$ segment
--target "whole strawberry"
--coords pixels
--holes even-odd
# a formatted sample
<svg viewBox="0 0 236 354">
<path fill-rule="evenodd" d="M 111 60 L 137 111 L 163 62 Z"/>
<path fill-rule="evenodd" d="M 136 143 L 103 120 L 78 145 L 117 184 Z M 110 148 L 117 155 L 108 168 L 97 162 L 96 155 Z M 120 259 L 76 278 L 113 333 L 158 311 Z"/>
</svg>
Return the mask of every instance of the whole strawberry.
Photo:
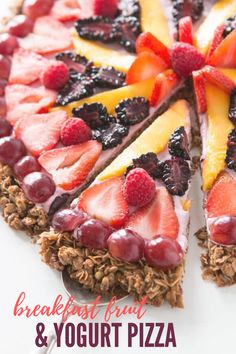
<svg viewBox="0 0 236 354">
<path fill-rule="evenodd" d="M 198 70 L 202 68 L 205 62 L 205 59 L 203 55 L 193 46 L 187 43 L 178 42 L 173 45 L 171 49 L 171 62 L 173 70 L 181 77 L 186 78 L 190 76 L 193 71 Z"/>
<path fill-rule="evenodd" d="M 90 140 L 92 138 L 92 134 L 91 130 L 88 126 L 82 119 L 78 118 L 69 118 L 63 125 L 61 129 L 61 140 L 63 144 L 63 145 L 67 146 L 74 145 Z"/>
<path fill-rule="evenodd" d="M 61 61 L 56 61 L 46 67 L 42 74 L 41 80 L 43 84 L 47 89 L 58 90 L 62 88 L 67 82 L 69 79 L 69 70 L 66 64 Z"/>
</svg>

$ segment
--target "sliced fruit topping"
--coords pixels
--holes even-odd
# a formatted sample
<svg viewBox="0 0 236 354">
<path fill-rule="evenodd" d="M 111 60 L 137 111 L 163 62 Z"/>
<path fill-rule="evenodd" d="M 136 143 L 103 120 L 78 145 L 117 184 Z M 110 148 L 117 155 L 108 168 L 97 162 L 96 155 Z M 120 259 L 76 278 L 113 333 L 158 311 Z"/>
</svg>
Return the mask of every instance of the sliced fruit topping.
<svg viewBox="0 0 236 354">
<path fill-rule="evenodd" d="M 136 52 L 139 54 L 143 52 L 151 52 L 161 58 L 169 67 L 170 63 L 170 58 L 169 49 L 160 41 L 153 35 L 149 32 L 148 32 L 141 33 L 136 42 Z"/>
<path fill-rule="evenodd" d="M 6 119 L 0 118 L 0 138 L 8 136 L 10 136 L 12 132 L 12 127 Z"/>
<path fill-rule="evenodd" d="M 22 9 L 23 13 L 30 17 L 34 19 L 38 17 L 47 15 L 49 13 L 53 6 L 54 2 L 54 0 L 25 0 L 23 4 L 23 8 Z"/>
<path fill-rule="evenodd" d="M 126 173 L 127 174 L 132 170 L 136 168 L 141 168 L 145 170 L 151 177 L 156 178 L 160 178 L 162 174 L 162 168 L 160 163 L 158 159 L 156 154 L 151 152 L 147 152 L 149 153 L 143 154 L 140 157 L 133 159 L 132 165 L 128 166 Z"/>
<path fill-rule="evenodd" d="M 223 37 L 223 33 L 225 28 L 225 24 L 220 24 L 215 30 L 213 38 L 211 42 L 210 43 L 209 48 L 207 54 L 206 62 L 210 61 L 209 60 L 209 59 L 221 42 Z"/>
<path fill-rule="evenodd" d="M 79 227 L 75 230 L 74 234 L 74 238 L 83 246 L 88 248 L 97 249 L 106 249 L 107 247 L 107 242 L 108 238 L 111 234 L 113 231 L 112 227 L 106 223 L 99 220 L 91 219 L 87 221 L 86 221 Z"/>
<path fill-rule="evenodd" d="M 202 71 L 204 76 L 206 79 L 207 80 L 215 85 L 219 86 L 219 88 L 220 88 L 228 93 L 229 93 L 236 87 L 236 83 L 233 81 L 222 72 L 216 68 L 213 67 L 209 65 L 208 65 L 204 67 Z"/>
<path fill-rule="evenodd" d="M 186 78 L 191 75 L 192 71 L 198 70 L 202 68 L 205 62 L 205 59 L 203 55 L 193 46 L 187 43 L 176 42 L 172 47 L 171 50 L 171 62 L 173 70 L 181 77 Z"/>
<path fill-rule="evenodd" d="M 7 79 L 9 78 L 11 67 L 11 61 L 9 57 L 8 56 L 4 56 L 0 54 L 0 79 L 8 80 Z"/>
<path fill-rule="evenodd" d="M 149 102 L 143 97 L 135 97 L 131 99 L 125 99 L 120 102 L 116 107 L 115 110 L 117 114 L 117 120 L 122 124 L 127 126 L 136 124 L 144 120 L 149 114 Z"/>
<path fill-rule="evenodd" d="M 225 217 L 220 217 L 215 220 L 210 226 L 210 239 L 214 242 L 219 244 L 228 245 L 235 245 L 236 243 L 236 217 L 230 216 L 223 216 Z"/>
<path fill-rule="evenodd" d="M 122 229 L 114 232 L 109 236 L 107 243 L 109 252 L 112 256 L 121 260 L 125 262 L 138 262 L 143 257 L 144 247 L 145 244 L 143 238 L 135 232 L 131 230 L 126 229 Z"/>
<path fill-rule="evenodd" d="M 84 211 L 88 213 L 91 217 L 99 219 L 109 224 L 115 228 L 119 228 L 123 226 L 127 218 L 128 214 L 128 205 L 123 195 L 122 189 L 123 183 L 121 178 L 114 177 L 93 185 L 82 193 L 79 199 L 79 207 Z"/>
<path fill-rule="evenodd" d="M 82 119 L 78 118 L 71 118 L 67 120 L 66 120 L 61 129 L 61 139 L 62 143 L 66 146 L 75 145 L 92 139 L 92 134 L 91 130 L 88 126 Z"/>
<path fill-rule="evenodd" d="M 205 78 L 203 74 L 202 70 L 198 70 L 200 71 L 194 71 L 192 74 L 194 86 L 194 89 L 195 97 L 197 105 L 198 113 L 205 113 L 207 109 L 206 95 L 205 84 Z"/>
<path fill-rule="evenodd" d="M 232 123 L 236 125 L 236 89 L 234 89 L 231 93 L 230 97 L 229 114 L 229 119 L 230 119 Z"/>
<path fill-rule="evenodd" d="M 69 70 L 66 64 L 60 61 L 55 61 L 48 65 L 42 73 L 41 80 L 43 84 L 47 89 L 58 90 L 65 86 L 65 85 L 69 79 Z"/>
<path fill-rule="evenodd" d="M 177 241 L 165 236 L 159 235 L 155 239 L 147 241 L 145 245 L 144 254 L 146 260 L 149 265 L 156 268 L 165 270 L 174 268 L 179 265 L 183 258 L 183 252 L 180 245 Z"/>
<path fill-rule="evenodd" d="M 0 99 L 2 95 L 3 97 L 5 93 L 5 88 L 7 84 L 7 80 L 5 79 L 1 79 L 0 77 Z"/>
<path fill-rule="evenodd" d="M 167 69 L 167 65 L 166 64 L 161 58 L 150 52 L 143 52 L 141 53 L 140 53 L 131 66 L 127 74 L 126 79 L 126 84 L 129 85 L 149 79 L 154 77 L 161 72 Z"/>
<path fill-rule="evenodd" d="M 27 198 L 35 203 L 43 203 L 45 202 L 55 193 L 56 187 L 54 182 L 50 176 L 44 173 L 40 172 L 35 172 L 28 174 L 24 179 L 22 185 L 23 190 Z"/>
<path fill-rule="evenodd" d="M 48 151 L 42 154 L 39 159 L 39 162 L 44 169 L 53 175 L 53 178 L 57 186 L 66 190 L 70 190 L 81 185 L 86 179 L 88 175 L 91 171 L 96 162 L 100 155 L 101 151 L 101 145 L 95 141 L 87 141 L 89 142 L 82 143 L 78 145 L 74 145 L 67 147 L 60 148 Z"/>
<path fill-rule="evenodd" d="M 82 118 L 88 126 L 92 129 L 102 128 L 103 127 L 108 125 L 110 121 L 110 118 L 107 111 L 107 108 L 100 103 L 96 103 L 88 104 L 85 103 L 84 105 L 77 108 L 73 109 L 73 114 L 75 117 Z"/>
<path fill-rule="evenodd" d="M 22 14 L 23 15 L 18 15 L 14 17 L 8 22 L 7 27 L 8 32 L 12 35 L 18 37 L 24 37 L 28 35 L 33 30 L 34 24 L 33 20 L 26 16 Z"/>
<path fill-rule="evenodd" d="M 43 114 L 28 115 L 18 121 L 16 126 L 14 130 L 16 137 L 21 139 L 24 143 L 31 154 L 35 156 L 39 156 L 43 152 L 47 150 L 52 149 L 58 142 L 60 138 L 60 132 L 62 124 L 66 121 L 67 117 L 66 113 L 62 111 L 61 112 L 57 111 L 59 112 L 55 112 Z"/>
<path fill-rule="evenodd" d="M 20 40 L 20 44 L 22 48 L 34 51 L 41 54 L 48 54 L 56 52 L 63 51 L 71 47 L 71 41 L 70 30 L 61 23 L 55 19 L 51 16 L 43 16 L 36 19 L 34 27 L 33 32 L 24 38 Z"/>
<path fill-rule="evenodd" d="M 16 37 L 8 33 L 3 33 L 1 34 L 0 35 L 0 54 L 5 55 L 12 55 L 15 49 L 19 47 L 19 45 L 18 41 Z"/>
<path fill-rule="evenodd" d="M 119 33 L 117 24 L 113 21 L 108 18 L 100 16 L 95 16 L 97 17 L 92 17 L 79 20 L 76 22 L 75 27 L 77 31 L 79 36 L 85 39 L 92 40 L 97 40 L 107 43 L 105 42 L 109 42 L 116 41 L 119 37 Z"/>
<path fill-rule="evenodd" d="M 204 0 L 172 0 L 173 7 L 173 11 L 172 14 L 177 27 L 178 24 L 180 19 L 183 17 L 190 15 L 191 17 L 194 22 L 198 20 L 200 18 L 204 8 Z"/>
<path fill-rule="evenodd" d="M 176 157 L 179 157 L 188 160 L 190 160 L 189 151 L 189 144 L 187 135 L 184 127 L 183 126 L 178 128 L 177 128 L 171 136 L 168 146 L 169 152 L 172 155 Z"/>
<path fill-rule="evenodd" d="M 224 27 L 223 38 L 224 38 L 229 35 L 232 31 L 236 29 L 236 14 L 233 16 L 228 18 L 225 22 Z"/>
<path fill-rule="evenodd" d="M 17 177 L 18 178 L 22 179 L 27 175 L 33 172 L 36 172 L 41 170 L 41 167 L 38 162 L 36 158 L 32 156 L 25 156 L 18 160 L 17 162 L 14 166 L 14 172 Z"/>
<path fill-rule="evenodd" d="M 112 123 L 106 127 L 97 129 L 98 130 L 93 131 L 93 138 L 98 141 L 102 143 L 102 146 L 103 150 L 113 148 L 118 145 L 122 143 L 123 137 L 127 136 L 129 132 L 129 128 L 117 123 Z"/>
<path fill-rule="evenodd" d="M 232 169 L 236 171 L 236 129 L 233 129 L 230 133 L 228 137 L 227 148 L 226 155 L 226 159 L 225 161 L 229 169 Z"/>
<path fill-rule="evenodd" d="M 5 89 L 5 94 L 7 106 L 7 114 L 6 119 L 13 125 L 20 119 L 25 117 L 30 116 L 35 113 L 47 112 L 48 108 L 54 105 L 56 98 L 56 94 L 54 91 L 48 90 L 43 87 L 36 88 L 24 85 L 18 84 L 14 84 L 12 85 L 8 85 Z"/>
<path fill-rule="evenodd" d="M 118 8 L 118 0 L 110 0 L 108 6 L 107 0 L 90 0 L 89 2 L 86 0 L 78 0 L 79 5 L 81 9 L 81 15 L 84 19 L 85 18 L 95 15 L 102 16 L 113 17 L 116 15 Z"/>
<path fill-rule="evenodd" d="M 189 16 L 187 16 L 180 19 L 178 25 L 178 39 L 180 42 L 187 43 L 191 45 L 195 44 L 194 43 L 193 33 L 192 18 Z"/>
<path fill-rule="evenodd" d="M 121 16 L 129 17 L 132 16 L 139 18 L 140 16 L 140 7 L 139 0 L 120 0 L 118 4 L 118 9 Z"/>
<path fill-rule="evenodd" d="M 120 43 L 127 51 L 135 53 L 135 48 L 137 38 L 141 32 L 139 20 L 135 17 L 125 17 L 119 16 L 115 22 L 118 24 L 119 37 L 119 41 Z"/>
<path fill-rule="evenodd" d="M 191 176 L 191 171 L 189 165 L 184 159 L 175 157 L 170 158 L 172 159 L 166 160 L 163 164 L 163 174 L 162 178 L 166 186 L 166 187 L 170 194 L 174 195 L 183 196 L 188 189 L 189 187 L 189 183 Z"/>
<path fill-rule="evenodd" d="M 89 96 L 93 94 L 94 83 L 92 79 L 88 75 L 84 74 L 78 74 L 77 76 L 70 79 L 67 83 L 59 92 L 57 99 L 57 104 L 64 106 L 70 103 L 71 102 L 77 101 L 85 97 Z"/>
<path fill-rule="evenodd" d="M 123 192 L 126 200 L 129 205 L 137 207 L 142 207 L 150 202 L 154 198 L 156 191 L 156 185 L 154 181 L 150 176 L 144 169 L 140 168 L 136 168 L 130 171 L 126 177 L 123 188 Z"/>
<path fill-rule="evenodd" d="M 180 80 L 176 74 L 171 70 L 168 70 L 164 72 L 159 74 L 158 74 L 155 80 L 154 88 L 152 93 L 150 97 L 150 105 L 153 106 L 159 105 L 161 101 L 168 98 L 176 87 L 180 84 Z"/>
<path fill-rule="evenodd" d="M 10 137 L 4 137 L 0 139 L 0 161 L 1 163 L 6 164 L 12 167 L 14 166 L 14 164 L 26 154 L 26 150 L 24 145 L 23 142 L 17 139 Z"/>
<path fill-rule="evenodd" d="M 119 71 L 112 67 L 100 67 L 102 68 L 97 68 L 93 69 L 92 76 L 92 77 L 94 81 L 97 86 L 105 87 L 118 88 L 124 86 L 126 77 L 125 73 Z"/>
<path fill-rule="evenodd" d="M 81 10 L 79 7 L 78 1 L 76 0 L 59 0 L 55 1 L 51 11 L 50 13 L 53 17 L 62 22 L 70 21 L 74 21 L 80 18 L 81 14 Z"/>
<path fill-rule="evenodd" d="M 31 51 L 26 50 L 19 48 L 14 53 L 12 60 L 11 72 L 10 73 L 9 82 L 15 84 L 30 84 L 35 81 L 39 79 L 41 74 L 45 67 L 49 62 L 47 59 L 38 54 Z"/>
<path fill-rule="evenodd" d="M 164 187 L 158 187 L 156 190 L 156 195 L 152 201 L 147 205 L 139 209 L 132 214 L 129 219 L 125 226 L 125 227 L 133 230 L 146 239 L 150 239 L 157 235 L 163 235 L 174 239 L 178 236 L 179 225 L 177 217 L 175 212 L 172 198 Z"/>
<path fill-rule="evenodd" d="M 5 118 L 5 117 L 7 113 L 7 108 L 6 101 L 4 97 L 0 97 L 0 118 Z"/>
<path fill-rule="evenodd" d="M 92 62 L 89 62 L 86 57 L 74 53 L 70 51 L 66 51 L 61 53 L 55 55 L 55 57 L 56 59 L 64 62 L 72 73 L 80 73 L 82 74 L 90 70 L 92 66 Z"/>
<path fill-rule="evenodd" d="M 222 41 L 219 45 L 215 50 L 212 55 L 208 60 L 208 64 L 217 67 L 225 67 L 234 68 L 236 65 L 236 29 L 235 29 L 224 39 Z"/>
<path fill-rule="evenodd" d="M 78 209 L 62 209 L 54 214 L 52 221 L 52 226 L 54 230 L 59 232 L 72 231 L 86 221 L 86 216 L 83 212 Z"/>
<path fill-rule="evenodd" d="M 212 188 L 208 194 L 205 206 L 207 211 L 207 217 L 232 216 L 236 216 L 236 200 L 234 196 L 236 186 L 236 182 L 234 178 L 227 172 L 222 172 L 218 177 Z"/>
</svg>

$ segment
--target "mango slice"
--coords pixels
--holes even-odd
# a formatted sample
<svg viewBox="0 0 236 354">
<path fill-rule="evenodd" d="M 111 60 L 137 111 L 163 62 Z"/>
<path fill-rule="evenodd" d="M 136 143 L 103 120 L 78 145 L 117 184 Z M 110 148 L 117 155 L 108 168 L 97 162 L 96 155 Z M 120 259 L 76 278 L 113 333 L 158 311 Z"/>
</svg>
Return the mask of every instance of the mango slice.
<svg viewBox="0 0 236 354">
<path fill-rule="evenodd" d="M 176 103 L 167 111 L 162 115 L 157 118 L 152 125 L 148 128 L 127 148 L 96 178 L 99 180 L 103 180 L 115 176 L 119 176 L 123 175 L 127 168 L 132 162 L 133 159 L 138 157 L 143 154 L 150 152 L 159 153 L 163 151 L 166 147 L 168 143 L 169 139 L 171 135 L 177 127 L 186 126 L 191 123 L 189 123 L 189 114 L 187 105 L 185 101 L 181 100 Z"/>
<path fill-rule="evenodd" d="M 200 51 L 204 54 L 207 52 L 210 42 L 213 37 L 215 29 L 229 17 L 236 13 L 236 0 L 218 0 L 212 7 L 205 20 L 199 28 L 196 37 L 196 43 Z"/>
<path fill-rule="evenodd" d="M 170 47 L 173 41 L 170 31 L 168 27 L 168 22 L 163 10 L 160 0 L 139 0 L 140 5 L 141 9 L 141 24 L 143 32 L 150 32 L 160 40 L 168 47 Z"/>
<path fill-rule="evenodd" d="M 60 110 L 65 110 L 70 116 L 73 108 L 78 107 L 86 103 L 95 103 L 93 102 L 101 103 L 107 107 L 109 114 L 114 114 L 116 105 L 123 99 L 138 96 L 142 96 L 149 100 L 153 88 L 155 79 L 153 78 L 139 83 L 112 90 L 100 93 L 90 97 L 82 99 L 78 101 L 73 102 L 65 106 L 60 106 L 52 109 L 51 111 Z"/>
</svg>

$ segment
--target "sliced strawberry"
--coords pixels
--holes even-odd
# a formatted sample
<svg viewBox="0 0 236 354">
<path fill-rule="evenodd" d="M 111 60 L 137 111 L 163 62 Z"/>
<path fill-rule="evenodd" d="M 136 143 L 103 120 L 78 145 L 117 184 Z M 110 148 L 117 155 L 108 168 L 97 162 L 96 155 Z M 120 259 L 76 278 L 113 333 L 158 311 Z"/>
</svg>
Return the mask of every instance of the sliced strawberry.
<svg viewBox="0 0 236 354">
<path fill-rule="evenodd" d="M 208 54 L 207 52 L 207 57 L 206 61 L 208 62 L 210 58 L 214 52 L 221 42 L 222 41 L 222 37 L 225 26 L 224 22 L 223 24 L 219 25 L 216 29 L 214 33 L 214 35 L 209 47 Z"/>
<path fill-rule="evenodd" d="M 50 14 L 52 16 L 56 19 L 62 22 L 70 21 L 74 21 L 80 18 L 81 10 L 79 7 L 78 2 L 77 0 L 56 0 L 54 4 Z"/>
<path fill-rule="evenodd" d="M 202 71 L 205 78 L 205 79 L 209 81 L 215 85 L 219 86 L 220 88 L 228 93 L 230 93 L 236 86 L 234 82 L 220 71 L 218 69 L 208 65 L 204 67 Z"/>
<path fill-rule="evenodd" d="M 7 120 L 13 125 L 20 119 L 36 113 L 40 113 L 47 112 L 49 108 L 54 105 L 57 96 L 55 91 L 49 90 L 42 87 L 34 88 L 29 86 L 18 84 L 8 85 L 5 90 L 5 95 L 7 106 Z"/>
<path fill-rule="evenodd" d="M 236 200 L 235 195 L 236 185 L 236 181 L 230 174 L 226 172 L 222 172 L 217 179 L 208 195 L 205 206 L 206 208 L 208 217 L 216 217 L 225 215 L 226 216 L 236 216 Z"/>
<path fill-rule="evenodd" d="M 209 59 L 207 63 L 210 65 L 215 66 L 232 68 L 236 67 L 236 29 L 234 29 L 226 38 L 222 40 Z"/>
<path fill-rule="evenodd" d="M 87 18 L 92 16 L 96 16 L 113 17 L 116 15 L 118 8 L 118 0 L 88 0 L 77 0 L 79 5 L 81 9 L 81 18 Z"/>
<path fill-rule="evenodd" d="M 131 66 L 127 74 L 126 79 L 126 84 L 128 85 L 146 80 L 150 78 L 154 77 L 159 73 L 167 69 L 167 66 L 165 62 L 160 58 L 152 53 L 148 52 L 143 52 L 142 54 L 141 52 Z"/>
<path fill-rule="evenodd" d="M 89 188 L 85 190 L 82 194 L 79 199 L 79 207 L 84 211 L 90 215 L 91 217 L 99 219 L 109 224 L 115 228 L 119 228 L 122 227 L 127 219 L 128 213 L 128 205 L 123 195 L 122 188 L 123 183 L 121 178 L 117 177 L 113 177 L 93 185 Z"/>
<path fill-rule="evenodd" d="M 205 113 L 207 109 L 206 93 L 205 88 L 205 79 L 203 74 L 201 70 L 199 71 L 195 71 L 192 73 L 193 79 L 195 96 L 198 110 L 198 113 Z"/>
<path fill-rule="evenodd" d="M 25 49 L 34 51 L 40 54 L 47 54 L 62 51 L 67 49 L 71 47 L 72 43 L 70 34 L 70 30 L 67 28 L 60 22 L 51 16 L 43 16 L 36 19 L 33 32 L 28 35 L 20 40 L 21 47 Z"/>
<path fill-rule="evenodd" d="M 16 137 L 21 139 L 24 143 L 28 151 L 34 156 L 38 156 L 45 151 L 52 149 L 58 142 L 60 138 L 60 133 L 61 127 L 67 118 L 67 114 L 63 111 L 51 112 L 53 113 L 41 114 L 29 115 L 25 117 L 20 119 L 15 126 L 14 131 Z"/>
<path fill-rule="evenodd" d="M 66 190 L 70 190 L 80 186 L 86 179 L 88 175 L 91 171 L 96 162 L 100 155 L 102 149 L 101 144 L 96 141 L 91 140 L 81 144 L 60 148 L 48 151 L 42 154 L 39 158 L 39 162 L 43 168 L 51 174 L 57 186 Z"/>
<path fill-rule="evenodd" d="M 170 57 L 169 50 L 165 45 L 149 32 L 143 32 L 138 38 L 136 42 L 136 51 L 138 54 L 144 52 L 151 52 L 163 59 L 167 66 L 170 66 Z"/>
<path fill-rule="evenodd" d="M 15 84 L 30 84 L 35 81 L 39 79 L 41 73 L 49 61 L 45 58 L 40 55 L 30 51 L 19 48 L 14 53 L 12 60 L 11 72 L 10 73 L 9 82 Z"/>
<path fill-rule="evenodd" d="M 187 16 L 180 19 L 178 24 L 179 40 L 181 42 L 187 43 L 193 45 L 194 41 L 193 35 L 193 31 L 192 18 L 189 16 Z"/>
<path fill-rule="evenodd" d="M 154 88 L 150 98 L 150 102 L 151 106 L 155 106 L 160 103 L 163 99 L 166 99 L 177 86 L 180 82 L 180 80 L 173 70 L 169 70 L 164 72 L 157 75 L 155 82 Z"/>
<path fill-rule="evenodd" d="M 172 198 L 164 187 L 157 187 L 157 191 L 156 196 L 148 205 L 139 209 L 132 214 L 129 219 L 125 226 L 125 227 L 133 230 L 146 239 L 150 239 L 158 235 L 167 236 L 174 239 L 177 237 L 179 229 L 179 223 L 175 212 Z"/>
</svg>

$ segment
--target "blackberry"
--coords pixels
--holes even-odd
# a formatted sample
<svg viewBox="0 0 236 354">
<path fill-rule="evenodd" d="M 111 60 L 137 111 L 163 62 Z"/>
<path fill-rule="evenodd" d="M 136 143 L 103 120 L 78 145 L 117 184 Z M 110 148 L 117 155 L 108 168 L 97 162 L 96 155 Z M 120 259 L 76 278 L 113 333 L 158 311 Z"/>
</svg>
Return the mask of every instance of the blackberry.
<svg viewBox="0 0 236 354">
<path fill-rule="evenodd" d="M 94 68 L 93 70 L 92 77 L 94 81 L 98 86 L 105 87 L 118 88 L 124 85 L 126 76 L 124 72 L 119 71 L 112 67 L 102 67 L 100 68 Z"/>
<path fill-rule="evenodd" d="M 100 103 L 93 103 L 89 104 L 85 103 L 84 105 L 77 108 L 74 108 L 72 112 L 75 117 L 77 117 L 82 118 L 91 129 L 95 129 L 102 128 L 105 126 L 109 125 L 110 121 L 110 118 L 107 111 L 107 108 Z"/>
<path fill-rule="evenodd" d="M 229 169 L 232 169 L 236 171 L 236 129 L 234 128 L 230 133 L 228 137 L 227 148 L 226 157 L 225 161 Z"/>
<path fill-rule="evenodd" d="M 232 123 L 236 125 L 236 89 L 234 89 L 231 93 L 230 100 L 229 111 L 228 115 L 230 120 L 231 120 Z"/>
<path fill-rule="evenodd" d="M 175 24 L 178 26 L 178 21 L 183 17 L 187 16 L 191 16 L 191 17 L 194 23 L 196 21 L 200 18 L 204 8 L 204 0 L 172 0 L 173 8 L 172 13 Z"/>
<path fill-rule="evenodd" d="M 108 127 L 99 129 L 93 131 L 93 138 L 98 141 L 102 143 L 102 147 L 104 151 L 108 149 L 113 148 L 122 143 L 123 137 L 127 136 L 129 132 L 129 128 L 117 123 L 111 123 Z"/>
<path fill-rule="evenodd" d="M 119 16 L 115 21 L 118 26 L 120 37 L 120 43 L 127 51 L 135 53 L 136 51 L 136 42 L 137 38 L 141 32 L 141 28 L 139 20 L 135 17 L 130 16 L 130 17 Z"/>
<path fill-rule="evenodd" d="M 191 173 L 190 168 L 188 162 L 181 158 L 176 157 L 172 157 L 172 158 L 163 162 L 163 172 L 162 179 L 166 186 L 166 187 L 170 194 L 174 195 L 183 196 L 187 190 L 188 188 L 189 181 L 191 177 Z"/>
<path fill-rule="evenodd" d="M 48 214 L 49 216 L 53 216 L 56 212 L 57 211 L 61 208 L 66 205 L 70 196 L 70 194 L 69 193 L 65 193 L 61 195 L 56 197 L 53 201 L 49 209 Z"/>
<path fill-rule="evenodd" d="M 76 101 L 81 99 L 93 95 L 94 83 L 89 76 L 82 74 L 78 74 L 75 76 L 71 77 L 71 78 L 67 83 L 59 92 L 57 98 L 56 103 L 63 106 L 66 105 L 71 102 Z"/>
<path fill-rule="evenodd" d="M 103 42 L 111 42 L 116 41 L 119 37 L 120 36 L 117 24 L 112 19 L 100 16 L 94 16 L 96 17 L 92 17 L 84 19 L 78 20 L 75 25 L 75 27 L 80 37 L 91 40 L 99 40 Z"/>
<path fill-rule="evenodd" d="M 189 147 L 188 138 L 185 130 L 183 126 L 182 126 L 178 128 L 177 128 L 171 136 L 170 140 L 168 145 L 169 153 L 174 156 L 184 158 L 182 159 L 190 160 L 189 151 Z"/>
<path fill-rule="evenodd" d="M 64 62 L 68 67 L 71 73 L 83 73 L 91 71 L 90 70 L 93 65 L 94 64 L 85 57 L 74 53 L 69 51 L 65 51 L 65 52 L 60 53 L 55 56 L 56 60 L 59 60 Z"/>
<path fill-rule="evenodd" d="M 148 172 L 151 177 L 156 178 L 161 178 L 162 174 L 162 165 L 160 161 L 158 159 L 156 154 L 151 152 L 150 152 L 146 154 L 142 154 L 139 158 L 133 159 L 133 164 L 127 168 L 126 174 L 128 174 L 132 169 L 137 168 L 142 168 Z"/>
<path fill-rule="evenodd" d="M 228 35 L 235 29 L 236 29 L 236 13 L 235 15 L 229 18 L 225 21 L 225 28 L 223 32 L 223 38 L 224 38 Z"/>
<path fill-rule="evenodd" d="M 117 114 L 117 120 L 122 124 L 127 126 L 136 124 L 144 120 L 149 114 L 149 102 L 143 97 L 135 97 L 130 99 L 130 98 L 122 100 L 116 107 L 115 110 Z"/>
<path fill-rule="evenodd" d="M 140 11 L 141 13 L 140 5 L 138 0 L 121 0 L 119 3 L 118 8 L 121 16 L 128 17 L 132 16 L 133 17 L 140 18 Z"/>
</svg>

